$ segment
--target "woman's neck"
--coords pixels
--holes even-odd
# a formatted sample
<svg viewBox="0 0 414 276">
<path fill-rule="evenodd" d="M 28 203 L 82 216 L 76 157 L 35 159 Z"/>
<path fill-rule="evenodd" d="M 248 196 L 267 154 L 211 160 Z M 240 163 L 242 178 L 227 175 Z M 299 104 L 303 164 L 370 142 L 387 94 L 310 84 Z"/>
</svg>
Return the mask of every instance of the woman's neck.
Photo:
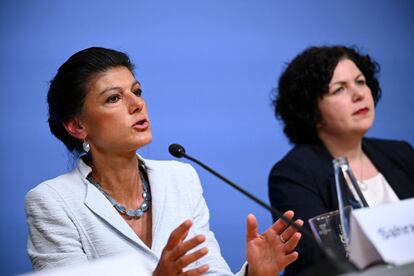
<svg viewBox="0 0 414 276">
<path fill-rule="evenodd" d="M 350 165 L 355 176 L 359 181 L 363 181 L 370 178 L 376 176 L 379 172 L 368 156 L 365 154 L 362 148 L 362 136 L 353 139 L 349 137 L 342 139 L 333 139 L 335 138 L 325 139 L 320 136 L 320 138 L 325 146 L 334 158 L 343 157 L 347 158 Z"/>
<path fill-rule="evenodd" d="M 135 209 L 140 206 L 137 200 L 137 195 L 141 194 L 143 190 L 141 179 L 139 175 L 138 160 L 135 152 L 126 154 L 118 154 L 98 152 L 94 151 L 92 155 L 91 153 L 90 164 L 92 168 L 92 175 L 96 181 L 100 184 L 104 191 L 114 198 L 115 200 L 129 209 Z"/>
<path fill-rule="evenodd" d="M 319 136 L 325 146 L 334 158 L 343 157 L 347 157 L 350 163 L 357 161 L 355 160 L 360 160 L 363 155 L 362 144 L 362 136 L 352 137 L 327 137 Z"/>
</svg>

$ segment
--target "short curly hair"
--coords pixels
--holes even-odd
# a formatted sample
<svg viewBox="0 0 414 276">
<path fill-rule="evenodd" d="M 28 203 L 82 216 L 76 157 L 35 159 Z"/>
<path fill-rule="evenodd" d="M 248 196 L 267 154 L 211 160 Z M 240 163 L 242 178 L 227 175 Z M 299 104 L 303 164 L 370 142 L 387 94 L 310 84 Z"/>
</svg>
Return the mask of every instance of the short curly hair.
<svg viewBox="0 0 414 276">
<path fill-rule="evenodd" d="M 49 112 L 49 117 L 48 121 L 51 132 L 60 140 L 64 143 L 68 150 L 74 154 L 82 152 L 82 142 L 69 134 L 64 127 L 64 123 L 82 113 L 85 98 L 91 79 L 98 74 L 113 68 L 121 66 L 128 68 L 133 74 L 134 65 L 130 60 L 127 54 L 115 50 L 99 47 L 92 47 L 80 51 L 71 56 L 58 70 L 57 74 L 51 81 L 47 97 Z"/>
<path fill-rule="evenodd" d="M 321 120 L 321 115 L 318 108 L 318 100 L 328 93 L 329 85 L 338 62 L 344 59 L 348 59 L 354 62 L 366 79 L 366 82 L 371 91 L 375 104 L 379 101 L 381 94 L 381 90 L 377 75 L 380 69 L 379 64 L 373 60 L 370 56 L 361 54 L 355 47 L 335 46 L 309 47 L 298 55 L 289 63 L 279 79 L 278 87 L 272 101 L 276 117 L 282 120 L 284 125 L 284 132 L 292 144 L 312 143 L 319 142 L 316 126 Z"/>
</svg>

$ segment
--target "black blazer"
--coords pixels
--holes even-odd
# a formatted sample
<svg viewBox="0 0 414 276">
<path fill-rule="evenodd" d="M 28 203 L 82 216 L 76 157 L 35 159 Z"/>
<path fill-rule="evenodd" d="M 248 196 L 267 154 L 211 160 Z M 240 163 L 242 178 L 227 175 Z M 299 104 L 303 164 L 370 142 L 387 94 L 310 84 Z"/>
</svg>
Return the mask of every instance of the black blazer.
<svg viewBox="0 0 414 276">
<path fill-rule="evenodd" d="M 282 211 L 291 210 L 295 211 L 295 217 L 305 220 L 305 228 L 309 229 L 308 219 L 321 214 L 338 209 L 338 205 L 334 177 L 334 172 L 332 162 L 333 157 L 322 144 L 304 144 L 295 146 L 282 160 L 275 164 L 270 173 L 268 185 L 270 202 L 272 206 Z M 377 169 L 381 172 L 400 199 L 414 197 L 414 151 L 410 144 L 400 141 L 364 138 L 362 143 L 363 149 Z M 285 275 L 295 275 L 316 263 L 321 258 L 321 254 L 314 242 L 303 237 L 299 243 L 297 250 L 299 254 L 298 260 L 286 268 Z"/>
</svg>

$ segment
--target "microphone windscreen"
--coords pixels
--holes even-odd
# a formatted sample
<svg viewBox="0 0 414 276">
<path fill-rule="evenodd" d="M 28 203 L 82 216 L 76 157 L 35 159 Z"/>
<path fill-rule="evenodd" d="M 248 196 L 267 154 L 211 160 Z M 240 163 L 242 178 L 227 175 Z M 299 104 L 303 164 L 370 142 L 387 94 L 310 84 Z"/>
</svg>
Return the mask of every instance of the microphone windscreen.
<svg viewBox="0 0 414 276">
<path fill-rule="evenodd" d="M 174 156 L 175 157 L 180 158 L 184 156 L 185 152 L 185 151 L 184 147 L 178 144 L 171 144 L 168 149 L 169 149 L 170 154 Z"/>
</svg>

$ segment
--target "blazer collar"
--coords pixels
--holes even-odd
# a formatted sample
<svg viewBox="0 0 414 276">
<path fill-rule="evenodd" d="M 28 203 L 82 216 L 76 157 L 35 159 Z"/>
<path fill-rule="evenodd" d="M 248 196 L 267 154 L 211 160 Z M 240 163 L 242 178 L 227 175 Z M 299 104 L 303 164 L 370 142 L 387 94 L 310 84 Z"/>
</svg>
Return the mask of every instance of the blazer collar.
<svg viewBox="0 0 414 276">
<path fill-rule="evenodd" d="M 368 138 L 363 138 L 362 145 L 363 150 L 377 169 L 385 178 L 400 199 L 409 198 L 412 194 L 412 186 L 407 183 L 398 165 L 394 164 L 389 157 L 385 156 L 383 152 L 373 144 L 372 139 Z M 333 156 L 329 152 L 323 145 L 321 142 L 312 146 L 313 150 L 325 162 L 321 162 L 321 169 L 328 171 L 327 175 L 327 183 L 334 183 L 334 171 L 332 165 Z M 333 185 L 332 187 L 331 194 L 335 199 L 333 203 L 334 208 L 337 208 L 336 189 Z M 345 191 L 352 200 L 356 200 L 355 199 L 349 189 L 345 189 Z"/>
<path fill-rule="evenodd" d="M 324 177 L 324 182 L 328 189 L 329 196 L 325 197 L 327 201 L 325 202 L 326 206 L 331 206 L 330 209 L 335 210 L 339 208 L 338 203 L 338 199 L 336 186 L 335 181 L 335 172 L 332 160 L 335 158 L 321 142 L 312 145 L 312 149 L 315 153 L 319 157 L 321 161 L 319 164 L 320 168 L 319 169 L 325 172 Z M 350 204 L 354 207 L 359 208 L 358 203 L 350 189 L 345 185 L 342 190 L 342 198 L 346 205 Z M 340 176 L 343 184 L 345 180 L 343 176 Z"/>
<path fill-rule="evenodd" d="M 92 184 L 86 179 L 87 175 L 93 170 L 80 158 L 78 164 L 78 171 L 80 172 L 83 181 L 86 185 L 86 197 L 84 201 L 85 205 L 94 213 L 105 221 L 114 228 L 125 237 L 134 243 L 139 245 L 141 247 L 148 249 L 146 245 L 136 234 L 132 229 L 115 209 L 104 195 Z"/>
<path fill-rule="evenodd" d="M 163 220 L 162 216 L 168 213 L 170 211 L 165 210 L 166 194 L 167 191 L 165 185 L 163 185 L 168 179 L 165 174 L 152 160 L 146 160 L 139 157 L 144 160 L 147 171 L 151 192 L 152 202 L 151 206 L 152 216 L 152 250 L 160 255 L 162 251 L 165 244 L 159 242 L 157 241 L 162 241 L 158 238 L 165 235 L 161 232 L 166 230 L 162 226 Z"/>
<path fill-rule="evenodd" d="M 374 145 L 374 139 L 365 138 L 363 141 L 363 149 L 379 172 L 381 173 L 395 192 L 399 199 L 404 199 L 412 197 L 413 189 L 411 183 L 406 181 L 407 179 L 400 165 L 393 160 L 382 151 L 380 147 Z"/>
</svg>

